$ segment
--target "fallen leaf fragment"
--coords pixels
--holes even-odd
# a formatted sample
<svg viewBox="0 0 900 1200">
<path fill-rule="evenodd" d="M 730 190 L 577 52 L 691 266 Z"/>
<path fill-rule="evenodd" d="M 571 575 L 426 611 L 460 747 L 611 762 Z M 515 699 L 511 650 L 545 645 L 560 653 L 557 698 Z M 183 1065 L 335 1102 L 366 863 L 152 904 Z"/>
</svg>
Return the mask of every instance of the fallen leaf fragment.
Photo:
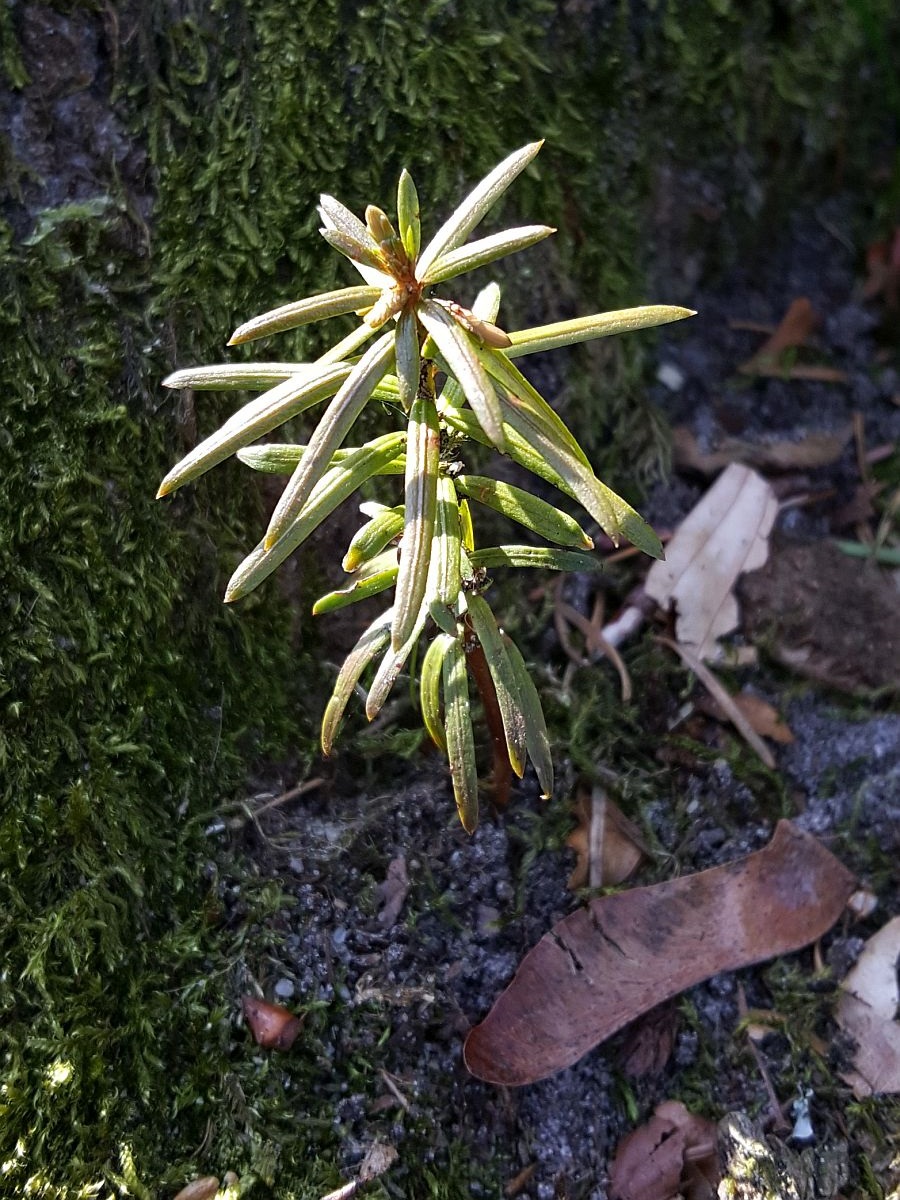
<svg viewBox="0 0 900 1200">
<path fill-rule="evenodd" d="M 697 439 L 687 427 L 676 427 L 673 432 L 673 450 L 676 465 L 709 476 L 714 475 L 732 462 L 737 462 L 762 470 L 781 471 L 810 470 L 836 462 L 840 457 L 852 433 L 852 426 L 848 425 L 840 431 L 833 433 L 810 433 L 796 441 L 785 440 L 763 443 L 754 443 L 735 438 L 725 437 L 713 451 L 703 451 Z"/>
<path fill-rule="evenodd" d="M 463 1051 L 469 1072 L 486 1081 L 511 1087 L 530 1083 L 564 1069 L 643 1012 L 712 976 L 797 950 L 820 937 L 840 915 L 855 885 L 851 873 L 811 835 L 781 820 L 768 847 L 730 864 L 662 883 L 599 898 L 556 924 L 523 959 L 513 980 L 482 1022 L 470 1031 Z"/>
<path fill-rule="evenodd" d="M 298 1036 L 303 1020 L 283 1007 L 263 1001 L 245 994 L 242 998 L 242 1009 L 249 1028 L 257 1044 L 266 1049 L 289 1050 Z"/>
<path fill-rule="evenodd" d="M 763 567 L 768 554 L 768 538 L 779 507 L 771 486 L 750 468 L 734 463 L 727 468 L 680 525 L 666 549 L 666 560 L 653 563 L 645 584 L 645 592 L 664 610 L 675 604 L 677 641 L 691 648 L 699 658 L 714 661 L 723 653 L 716 639 L 736 628 L 740 616 L 733 588 L 740 574 Z"/>
<path fill-rule="evenodd" d="M 356 1178 L 334 1191 L 327 1194 L 321 1200 L 349 1200 L 357 1195 L 361 1187 L 386 1172 L 398 1159 L 398 1152 L 394 1146 L 388 1143 L 374 1142 L 367 1151 Z"/>
<path fill-rule="evenodd" d="M 219 1189 L 219 1179 L 213 1175 L 196 1179 L 189 1183 L 177 1193 L 173 1200 L 210 1200 Z"/>
<path fill-rule="evenodd" d="M 388 866 L 385 881 L 376 888 L 376 895 L 381 907 L 378 913 L 378 921 L 382 926 L 389 927 L 396 923 L 408 894 L 409 888 L 405 857 L 401 854 L 391 860 Z"/>
<path fill-rule="evenodd" d="M 591 791 L 583 790 L 578 794 L 575 809 L 579 824 L 565 843 L 577 853 L 577 863 L 567 883 L 569 890 L 576 890 L 585 886 L 593 888 L 616 886 L 631 876 L 648 853 L 639 830 L 606 795 L 600 787 L 594 787 Z"/>
<path fill-rule="evenodd" d="M 611 1200 L 671 1200 L 682 1195 L 687 1200 L 713 1200 L 719 1177 L 716 1123 L 690 1113 L 681 1102 L 667 1101 L 660 1104 L 649 1121 L 628 1135 L 620 1142 L 610 1169 Z"/>
<path fill-rule="evenodd" d="M 628 1028 L 623 1036 L 623 1043 L 618 1055 L 618 1064 L 623 1073 L 630 1078 L 652 1077 L 661 1073 L 670 1059 L 674 1047 L 678 1023 L 678 1012 L 673 1004 L 665 1003 L 636 1019 Z"/>
<path fill-rule="evenodd" d="M 734 694 L 730 697 L 733 704 L 742 714 L 750 726 L 756 733 L 780 744 L 790 744 L 794 742 L 794 734 L 774 706 L 752 693 L 744 691 Z M 711 696 L 708 700 L 698 702 L 696 707 L 719 721 L 728 720 L 729 716 Z"/>
<path fill-rule="evenodd" d="M 853 1070 L 843 1076 L 859 1099 L 869 1095 L 900 1092 L 900 1022 L 897 1017 L 900 1000 L 897 971 L 900 954 L 900 916 L 892 920 L 868 940 L 858 960 L 841 984 L 842 992 L 836 1015 L 839 1026 L 857 1043 Z"/>
<path fill-rule="evenodd" d="M 778 326 L 753 356 L 738 368 L 741 373 L 756 376 L 761 375 L 795 379 L 801 378 L 823 382 L 846 382 L 848 378 L 846 372 L 824 366 L 793 363 L 785 359 L 785 352 L 802 347 L 820 324 L 820 318 L 807 298 L 800 297 L 792 301 Z"/>
</svg>

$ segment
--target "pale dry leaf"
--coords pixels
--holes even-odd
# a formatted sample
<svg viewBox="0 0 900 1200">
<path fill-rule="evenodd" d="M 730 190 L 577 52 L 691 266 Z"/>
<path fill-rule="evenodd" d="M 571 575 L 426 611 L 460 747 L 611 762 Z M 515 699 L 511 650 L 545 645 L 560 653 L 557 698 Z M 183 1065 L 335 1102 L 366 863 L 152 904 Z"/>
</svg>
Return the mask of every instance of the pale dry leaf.
<svg viewBox="0 0 900 1200">
<path fill-rule="evenodd" d="M 578 798 L 576 808 L 579 824 L 565 843 L 576 852 L 578 859 L 567 885 L 571 891 L 586 886 L 593 888 L 615 886 L 625 881 L 632 875 L 648 852 L 639 830 L 606 795 L 602 788 L 596 787 L 589 792 L 583 789 Z"/>
<path fill-rule="evenodd" d="M 900 1092 L 900 1022 L 897 1017 L 900 994 L 897 971 L 900 958 L 900 917 L 895 917 L 868 940 L 860 957 L 841 984 L 842 991 L 836 1014 L 839 1026 L 855 1041 L 854 1070 L 843 1076 L 859 1099 L 869 1095 Z"/>
<path fill-rule="evenodd" d="M 737 628 L 740 616 L 733 588 L 740 574 L 763 567 L 768 554 L 768 538 L 779 507 L 771 486 L 750 468 L 734 463 L 727 468 L 681 524 L 667 547 L 667 559 L 654 563 L 645 582 L 645 591 L 663 609 L 676 606 L 676 639 L 702 659 L 715 661 L 723 655 L 717 639 Z"/>
</svg>

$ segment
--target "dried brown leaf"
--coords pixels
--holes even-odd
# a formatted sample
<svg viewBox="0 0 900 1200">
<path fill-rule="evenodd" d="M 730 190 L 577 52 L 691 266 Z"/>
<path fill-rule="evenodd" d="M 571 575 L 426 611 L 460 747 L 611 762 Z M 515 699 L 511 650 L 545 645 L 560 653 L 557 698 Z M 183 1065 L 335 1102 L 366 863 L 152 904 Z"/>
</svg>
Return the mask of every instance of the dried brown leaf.
<svg viewBox="0 0 900 1200">
<path fill-rule="evenodd" d="M 654 563 L 645 582 L 645 591 L 663 610 L 675 605 L 677 642 L 692 649 L 699 658 L 715 661 L 723 653 L 716 639 L 736 628 L 740 616 L 733 588 L 741 573 L 756 570 L 765 563 L 768 553 L 768 536 L 777 514 L 778 504 L 770 485 L 749 468 L 733 463 L 727 468 L 680 525 L 666 549 L 666 560 Z"/>
<path fill-rule="evenodd" d="M 896 917 L 869 939 L 859 959 L 842 982 L 842 992 L 837 1011 L 837 1023 L 856 1043 L 854 1070 L 843 1076 L 859 1099 L 874 1094 L 900 1093 L 900 1022 L 897 1017 L 900 1000 L 897 971 L 900 954 L 900 917 Z"/>
<path fill-rule="evenodd" d="M 648 1122 L 628 1135 L 620 1142 L 610 1169 L 611 1200 L 673 1200 L 681 1195 L 687 1200 L 713 1200 L 719 1177 L 716 1124 L 706 1119 L 692 1114 L 680 1102 L 666 1101 L 659 1105 Z"/>
<path fill-rule="evenodd" d="M 660 1074 L 670 1059 L 674 1047 L 678 1021 L 677 1011 L 673 1004 L 666 1003 L 645 1014 L 630 1025 L 623 1036 L 623 1042 L 618 1058 L 619 1065 L 624 1074 L 632 1079 Z"/>
<path fill-rule="evenodd" d="M 208 1176 L 193 1180 L 177 1193 L 173 1200 L 208 1200 L 215 1195 L 219 1188 L 219 1178 L 212 1176 Z"/>
<path fill-rule="evenodd" d="M 810 470 L 833 463 L 839 459 L 852 433 L 852 425 L 847 425 L 844 429 L 831 433 L 811 433 L 794 442 L 785 440 L 765 443 L 754 443 L 735 438 L 724 438 L 714 450 L 707 452 L 702 450 L 697 439 L 687 427 L 681 426 L 672 431 L 675 465 L 709 476 L 716 474 L 730 463 L 737 462 L 762 470 L 779 471 Z"/>
<path fill-rule="evenodd" d="M 731 696 L 732 702 L 756 733 L 780 744 L 792 744 L 795 739 L 793 733 L 776 708 L 761 698 L 749 692 L 739 692 Z M 719 721 L 730 720 L 729 714 L 711 697 L 697 703 L 696 707 Z"/>
<path fill-rule="evenodd" d="M 396 923 L 401 911 L 409 890 L 409 883 L 404 855 L 400 854 L 389 863 L 385 880 L 376 888 L 376 895 L 381 907 L 378 913 L 378 921 L 382 926 L 389 927 Z"/>
<path fill-rule="evenodd" d="M 302 1018 L 298 1017 L 282 1006 L 266 1002 L 245 994 L 242 998 L 242 1009 L 249 1028 L 257 1044 L 266 1049 L 289 1050 L 298 1036 L 302 1023 Z"/>
<path fill-rule="evenodd" d="M 794 951 L 821 936 L 841 913 L 854 887 L 853 876 L 813 837 L 782 820 L 769 846 L 736 862 L 668 882 L 599 898 L 556 924 L 525 957 L 511 983 L 482 1023 L 469 1032 L 464 1058 L 471 1073 L 489 1082 L 514 1086 L 539 1080 L 568 1066 L 640 1014 L 710 976 Z"/>
</svg>

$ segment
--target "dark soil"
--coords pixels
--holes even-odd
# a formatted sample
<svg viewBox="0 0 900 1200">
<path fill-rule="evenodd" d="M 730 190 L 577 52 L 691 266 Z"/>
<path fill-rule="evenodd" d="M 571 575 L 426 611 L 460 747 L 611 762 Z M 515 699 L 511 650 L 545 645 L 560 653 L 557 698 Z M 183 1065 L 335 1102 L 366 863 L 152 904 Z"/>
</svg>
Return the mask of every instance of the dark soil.
<svg viewBox="0 0 900 1200">
<path fill-rule="evenodd" d="M 847 1126 L 845 1110 L 852 1097 L 835 1074 L 842 1060 L 809 951 L 776 966 L 713 978 L 659 1018 L 675 1028 L 672 1053 L 655 1077 L 628 1078 L 623 1067 L 633 1029 L 554 1078 L 510 1093 L 468 1078 L 460 1054 L 466 1029 L 484 1016 L 527 950 L 580 900 L 565 886 L 574 860 L 527 779 L 502 817 L 489 814 L 471 839 L 458 828 L 446 779 L 437 765 L 421 757 L 396 762 L 395 785 L 375 795 L 359 791 L 342 768 L 313 796 L 271 811 L 245 849 L 297 900 L 276 923 L 282 934 L 269 976 L 258 980 L 270 998 L 321 1009 L 312 1022 L 319 1049 L 335 1066 L 320 1085 L 331 1096 L 348 1177 L 373 1139 L 394 1142 L 401 1156 L 393 1172 L 399 1188 L 410 1169 L 404 1147 L 419 1155 L 422 1123 L 431 1128 L 430 1152 L 441 1162 L 448 1146 L 461 1143 L 466 1164 L 457 1174 L 470 1195 L 496 1195 L 482 1179 L 533 1169 L 519 1196 L 605 1198 L 608 1164 L 617 1142 L 662 1100 L 677 1095 L 715 1119 L 735 1110 L 768 1119 L 766 1087 L 739 1029 L 739 987 L 752 1007 L 787 1006 L 791 997 L 830 1047 L 830 1069 L 804 1045 L 800 1016 L 787 1015 L 794 1031 L 769 1039 L 761 1050 L 786 1115 L 804 1083 L 812 1089 L 813 1122 L 822 1148 L 849 1139 L 854 1181 L 858 1186 L 865 1139 Z M 701 315 L 660 339 L 658 364 L 678 368 L 679 390 L 657 383 L 653 396 L 673 423 L 687 423 L 706 449 L 728 434 L 756 442 L 836 430 L 861 411 L 869 447 L 898 440 L 897 372 L 878 363 L 877 311 L 858 302 L 857 256 L 839 227 L 846 211 L 837 203 L 829 213 L 803 217 L 762 256 L 688 299 Z M 681 803 L 649 802 L 634 813 L 662 853 L 638 883 L 722 863 L 765 845 L 778 815 L 789 815 L 827 842 L 879 896 L 880 908 L 864 926 L 841 925 L 824 941 L 824 956 L 838 980 L 859 952 L 863 938 L 897 910 L 897 885 L 888 865 L 900 848 L 900 718 L 886 700 L 848 696 L 798 680 L 766 659 L 739 679 L 779 707 L 796 738 L 777 752 L 781 799 L 771 779 L 742 777 L 729 753 L 668 756 Z M 808 296 L 824 318 L 819 352 L 850 375 L 847 385 L 739 378 L 734 368 L 753 353 L 761 338 L 728 328 L 731 316 L 776 323 L 795 296 Z M 832 492 L 819 503 L 786 509 L 778 535 L 805 540 L 827 537 L 833 512 L 850 498 L 859 479 L 853 444 L 836 464 L 778 483 L 782 491 Z M 649 514 L 660 526 L 673 527 L 703 492 L 703 481 L 675 474 L 650 499 Z M 663 745 L 685 695 L 649 690 L 640 700 Z M 410 887 L 397 919 L 385 925 L 377 886 L 401 858 Z M 861 625 L 840 594 L 831 598 L 855 633 L 855 654 L 879 657 L 879 629 Z M 354 1091 L 341 1077 L 341 1065 L 361 1042 L 371 1048 L 372 1074 Z M 542 639 L 551 670 L 563 660 L 551 630 Z M 269 796 L 295 781 L 288 774 L 266 781 Z M 550 811 L 569 808 L 568 788 L 560 785 Z M 585 602 L 588 590 L 574 580 L 570 597 Z M 605 762 L 605 746 L 595 746 L 596 764 Z M 885 573 L 878 586 L 895 587 Z"/>
</svg>

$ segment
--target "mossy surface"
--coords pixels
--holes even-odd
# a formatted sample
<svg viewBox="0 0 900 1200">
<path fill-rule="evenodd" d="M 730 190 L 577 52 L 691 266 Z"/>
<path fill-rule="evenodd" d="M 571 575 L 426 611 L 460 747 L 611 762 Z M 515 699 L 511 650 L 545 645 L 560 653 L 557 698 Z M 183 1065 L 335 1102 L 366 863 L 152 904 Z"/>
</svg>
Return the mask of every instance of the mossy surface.
<svg viewBox="0 0 900 1200">
<path fill-rule="evenodd" d="M 282 902 L 247 869 L 239 926 L 225 920 L 204 826 L 222 796 L 240 788 L 253 762 L 268 756 L 309 757 L 324 672 L 294 639 L 292 615 L 276 583 L 232 613 L 217 602 L 230 567 L 258 534 L 262 508 L 237 468 L 221 469 L 166 509 L 151 500 L 157 480 L 193 436 L 216 425 L 218 400 L 198 399 L 197 412 L 160 393 L 157 382 L 172 366 L 217 359 L 233 325 L 258 311 L 348 278 L 315 234 L 317 193 L 328 190 L 358 209 L 371 200 L 390 208 L 399 167 L 409 166 L 436 222 L 470 183 L 513 147 L 540 135 L 549 140 L 539 165 L 520 180 L 503 216 L 558 224 L 560 237 L 506 282 L 510 324 L 645 301 L 657 160 L 741 181 L 728 201 L 745 219 L 784 203 L 787 176 L 815 189 L 839 159 L 852 183 L 881 132 L 861 118 L 892 56 L 850 88 L 874 40 L 890 47 L 897 35 L 890 0 L 857 0 L 852 18 L 826 4 L 570 4 L 421 0 L 353 5 L 337 0 L 155 3 L 140 5 L 58 4 L 68 21 L 89 25 L 102 48 L 102 69 L 89 85 L 148 155 L 146 174 L 102 161 L 94 188 L 81 181 L 70 202 L 41 213 L 42 180 L 3 139 L 4 220 L 0 227 L 4 469 L 0 481 L 0 568 L 5 616 L 0 633 L 0 918 L 3 1087 L 0 1093 L 0 1194 L 60 1195 L 159 1194 L 192 1172 L 238 1170 L 248 1192 L 314 1195 L 338 1184 L 329 1069 L 353 1078 L 355 1050 L 335 1066 L 309 1052 L 287 1063 L 235 1053 L 231 1032 L 237 967 L 255 930 Z M 565 405 L 578 432 L 626 489 L 615 432 L 632 431 L 628 460 L 652 471 L 660 452 L 642 417 L 640 348 L 625 344 L 575 352 Z M 0 8 L 1 66 L 9 96 L 41 83 L 19 43 L 29 4 Z M 409 1179 L 409 1195 L 467 1195 L 467 1157 L 452 1145 Z M 278 358 L 317 350 L 319 333 L 281 339 Z M 310 1017 L 311 1030 L 347 1018 L 339 1005 Z"/>
</svg>

